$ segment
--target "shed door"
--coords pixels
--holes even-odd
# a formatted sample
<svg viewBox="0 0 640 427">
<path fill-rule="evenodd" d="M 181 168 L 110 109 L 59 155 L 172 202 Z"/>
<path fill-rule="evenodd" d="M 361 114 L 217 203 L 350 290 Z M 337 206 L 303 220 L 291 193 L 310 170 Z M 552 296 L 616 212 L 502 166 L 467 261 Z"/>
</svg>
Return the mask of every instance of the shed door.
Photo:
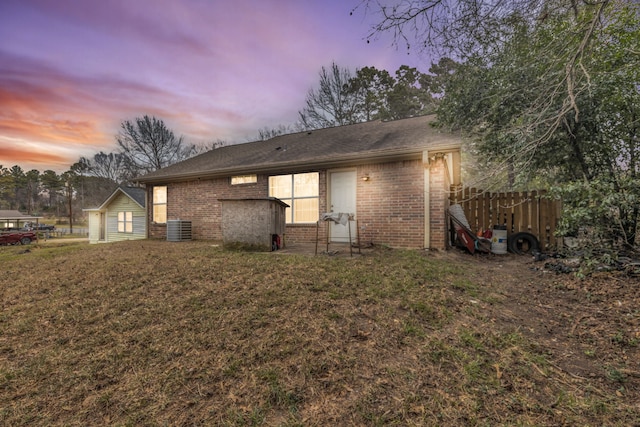
<svg viewBox="0 0 640 427">
<path fill-rule="evenodd" d="M 106 227 L 105 212 L 100 212 L 99 225 L 99 238 L 100 242 L 105 240 L 106 231 Z"/>
<path fill-rule="evenodd" d="M 356 214 L 356 171 L 340 171 L 336 172 L 330 172 L 330 211 L 340 213 Z M 330 233 L 330 241 L 335 242 L 349 242 L 349 227 L 351 227 L 352 240 L 356 234 L 355 225 L 350 223 L 346 226 L 338 224 L 329 221 Z"/>
</svg>

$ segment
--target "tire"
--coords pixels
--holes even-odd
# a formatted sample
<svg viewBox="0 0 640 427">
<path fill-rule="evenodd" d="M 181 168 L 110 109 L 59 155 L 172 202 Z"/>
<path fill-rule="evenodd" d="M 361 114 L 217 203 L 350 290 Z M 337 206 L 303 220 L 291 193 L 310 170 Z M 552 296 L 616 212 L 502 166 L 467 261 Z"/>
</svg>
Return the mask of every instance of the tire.
<svg viewBox="0 0 640 427">
<path fill-rule="evenodd" d="M 31 239 L 28 237 L 23 237 L 20 241 L 21 244 L 23 245 L 27 245 L 31 243 Z"/>
<path fill-rule="evenodd" d="M 534 235 L 530 233 L 524 232 L 518 232 L 508 237 L 508 250 L 514 254 L 523 255 L 529 253 L 539 252 L 540 246 L 538 239 Z"/>
</svg>

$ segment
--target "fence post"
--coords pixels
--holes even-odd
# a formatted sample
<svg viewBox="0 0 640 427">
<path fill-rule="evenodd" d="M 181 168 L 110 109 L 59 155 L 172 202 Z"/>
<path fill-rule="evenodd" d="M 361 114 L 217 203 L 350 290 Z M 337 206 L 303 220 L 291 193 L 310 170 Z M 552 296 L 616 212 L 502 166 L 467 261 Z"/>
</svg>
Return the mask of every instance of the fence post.
<svg viewBox="0 0 640 427">
<path fill-rule="evenodd" d="M 530 232 L 538 237 L 540 241 L 540 226 L 539 222 L 540 218 L 539 209 L 539 197 L 538 192 L 534 190 L 530 194 L 530 203 L 529 201 L 530 207 Z"/>
</svg>

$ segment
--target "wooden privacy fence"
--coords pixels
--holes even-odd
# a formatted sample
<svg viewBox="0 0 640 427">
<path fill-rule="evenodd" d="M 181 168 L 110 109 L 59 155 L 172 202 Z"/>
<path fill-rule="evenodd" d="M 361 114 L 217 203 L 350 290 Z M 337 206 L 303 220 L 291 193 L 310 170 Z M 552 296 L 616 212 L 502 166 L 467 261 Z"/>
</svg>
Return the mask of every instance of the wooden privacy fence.
<svg viewBox="0 0 640 427">
<path fill-rule="evenodd" d="M 491 193 L 475 188 L 463 188 L 459 186 L 451 186 L 450 204 L 461 204 L 472 231 L 492 229 L 494 225 L 506 225 L 508 233 L 527 232 L 536 236 L 540 243 L 541 249 L 556 248 L 558 243 L 555 232 L 561 211 L 561 201 L 544 198 L 545 191 L 513 192 L 505 192 Z"/>
</svg>

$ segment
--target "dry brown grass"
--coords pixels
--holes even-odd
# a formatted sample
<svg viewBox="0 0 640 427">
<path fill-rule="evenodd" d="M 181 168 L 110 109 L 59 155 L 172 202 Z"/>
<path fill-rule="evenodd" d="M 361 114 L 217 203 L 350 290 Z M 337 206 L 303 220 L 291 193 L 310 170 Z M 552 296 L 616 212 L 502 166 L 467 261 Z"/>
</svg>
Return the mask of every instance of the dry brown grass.
<svg viewBox="0 0 640 427">
<path fill-rule="evenodd" d="M 465 255 L 379 249 L 355 258 L 224 251 L 208 242 L 135 241 L 104 245 L 71 244 L 0 248 L 2 266 L 0 332 L 0 425 L 219 425 L 223 426 L 426 425 L 639 425 L 638 343 L 631 332 L 638 326 L 638 307 L 615 318 L 626 324 L 608 325 L 623 332 L 619 342 L 609 341 L 610 349 L 592 342 L 593 355 L 576 349 L 586 371 L 571 371 L 542 333 L 533 333 L 533 324 L 514 307 L 513 288 L 518 287 L 521 294 L 545 285 L 548 292 L 559 289 L 556 282 L 518 262 L 511 265 L 508 276 L 497 258 L 478 259 Z M 570 313 L 565 321 L 575 337 L 586 320 Z M 538 297 L 521 295 L 523 304 Z M 565 304 L 584 304 L 579 299 Z"/>
</svg>

